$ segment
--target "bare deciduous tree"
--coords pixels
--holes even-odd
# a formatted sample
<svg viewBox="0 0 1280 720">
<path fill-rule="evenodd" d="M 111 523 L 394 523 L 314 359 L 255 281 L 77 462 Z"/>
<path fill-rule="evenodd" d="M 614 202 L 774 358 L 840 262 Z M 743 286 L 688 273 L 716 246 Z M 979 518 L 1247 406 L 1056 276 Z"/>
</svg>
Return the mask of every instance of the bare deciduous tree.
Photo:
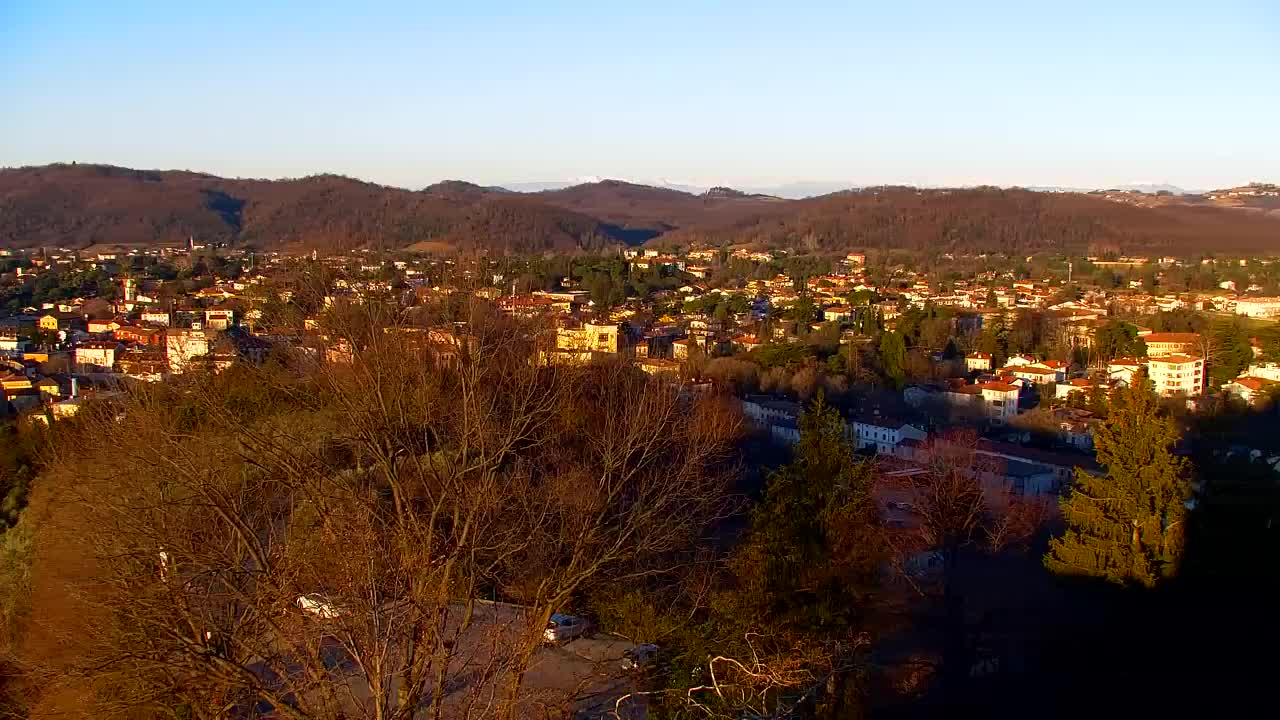
<svg viewBox="0 0 1280 720">
<path fill-rule="evenodd" d="M 118 407 L 85 408 L 47 479 L 36 505 L 48 519 L 39 539 L 34 623 L 43 629 L 27 639 L 26 670 L 38 692 L 36 717 L 79 707 L 96 716 L 250 716 L 259 702 L 293 718 L 517 717 L 572 714 L 579 688 L 530 689 L 524 681 L 548 618 L 589 584 L 664 572 L 725 508 L 729 453 L 741 419 L 720 397 L 692 396 L 623 364 L 547 368 L 536 361 L 536 329 L 474 309 L 466 327 L 387 321 L 384 308 L 354 309 L 330 331 L 353 347 L 349 362 L 313 365 L 300 356 L 285 368 L 241 368 L 136 392 Z"/>
</svg>

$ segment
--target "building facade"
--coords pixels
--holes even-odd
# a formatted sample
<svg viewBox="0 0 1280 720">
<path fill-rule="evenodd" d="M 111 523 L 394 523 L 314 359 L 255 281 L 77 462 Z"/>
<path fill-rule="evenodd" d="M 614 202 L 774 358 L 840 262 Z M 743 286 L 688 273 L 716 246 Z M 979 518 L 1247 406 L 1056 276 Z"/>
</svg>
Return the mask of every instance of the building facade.
<svg viewBox="0 0 1280 720">
<path fill-rule="evenodd" d="M 1202 394 L 1205 382 L 1204 359 L 1199 357 L 1179 354 L 1172 354 L 1150 359 L 1148 371 L 1155 390 L 1161 396 L 1179 396 L 1194 397 Z"/>
</svg>

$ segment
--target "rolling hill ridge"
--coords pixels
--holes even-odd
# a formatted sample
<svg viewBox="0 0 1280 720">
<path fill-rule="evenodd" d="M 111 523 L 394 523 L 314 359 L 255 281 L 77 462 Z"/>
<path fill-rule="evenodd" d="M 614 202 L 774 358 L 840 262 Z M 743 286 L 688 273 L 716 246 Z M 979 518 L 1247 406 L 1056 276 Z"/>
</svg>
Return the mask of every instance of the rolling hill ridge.
<svg viewBox="0 0 1280 720">
<path fill-rule="evenodd" d="M 1097 193 L 1051 193 L 1001 188 L 927 189 L 882 186 L 791 201 L 718 187 L 702 194 L 608 180 L 530 194 L 450 180 L 417 191 L 373 184 L 331 174 L 285 180 L 227 179 L 197 172 L 135 170 L 110 166 L 72 164 L 0 170 L 0 247 L 182 243 L 188 238 L 263 249 L 338 250 L 360 247 L 468 252 L 593 252 L 625 245 L 744 245 L 832 253 L 858 249 L 907 249 L 964 252 L 1107 252 L 1191 254 L 1210 252 L 1280 253 L 1280 212 L 1189 201 L 1141 203 L 1119 202 Z"/>
</svg>

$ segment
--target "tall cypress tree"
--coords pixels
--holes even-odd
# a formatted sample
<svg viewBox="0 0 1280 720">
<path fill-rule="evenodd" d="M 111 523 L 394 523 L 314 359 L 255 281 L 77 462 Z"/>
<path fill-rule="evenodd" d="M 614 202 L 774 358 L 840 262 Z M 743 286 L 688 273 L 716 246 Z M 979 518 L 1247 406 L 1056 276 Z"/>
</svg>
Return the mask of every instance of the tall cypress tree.
<svg viewBox="0 0 1280 720">
<path fill-rule="evenodd" d="M 1176 573 L 1182 552 L 1186 510 L 1189 489 L 1187 460 L 1173 455 L 1171 448 L 1179 436 L 1175 422 L 1162 411 L 1145 375 L 1138 374 L 1131 386 L 1115 397 L 1107 423 L 1098 430 L 1095 439 L 1098 460 L 1108 470 L 1102 478 L 1077 469 L 1074 487 L 1060 505 L 1068 530 L 1060 537 L 1052 539 L 1045 561 L 1046 567 L 1057 573 L 1100 577 L 1121 584 L 1151 587 Z"/>
</svg>

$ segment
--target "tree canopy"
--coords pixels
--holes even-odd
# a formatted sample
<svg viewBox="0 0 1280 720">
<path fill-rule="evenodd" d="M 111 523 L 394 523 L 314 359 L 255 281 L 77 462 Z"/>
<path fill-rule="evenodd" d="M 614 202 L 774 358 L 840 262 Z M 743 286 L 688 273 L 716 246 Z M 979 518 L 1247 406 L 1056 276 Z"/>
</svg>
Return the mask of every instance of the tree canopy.
<svg viewBox="0 0 1280 720">
<path fill-rule="evenodd" d="M 1117 395 L 1107 421 L 1095 434 L 1098 461 L 1107 468 L 1104 476 L 1097 476 L 1077 467 L 1074 487 L 1060 505 L 1067 528 L 1063 535 L 1052 540 L 1044 562 L 1050 570 L 1061 574 L 1096 576 L 1124 585 L 1153 586 L 1177 573 L 1182 552 L 1189 491 L 1189 463 L 1172 452 L 1179 433 L 1173 419 L 1163 412 L 1147 378 L 1140 373 L 1131 386 Z"/>
</svg>

